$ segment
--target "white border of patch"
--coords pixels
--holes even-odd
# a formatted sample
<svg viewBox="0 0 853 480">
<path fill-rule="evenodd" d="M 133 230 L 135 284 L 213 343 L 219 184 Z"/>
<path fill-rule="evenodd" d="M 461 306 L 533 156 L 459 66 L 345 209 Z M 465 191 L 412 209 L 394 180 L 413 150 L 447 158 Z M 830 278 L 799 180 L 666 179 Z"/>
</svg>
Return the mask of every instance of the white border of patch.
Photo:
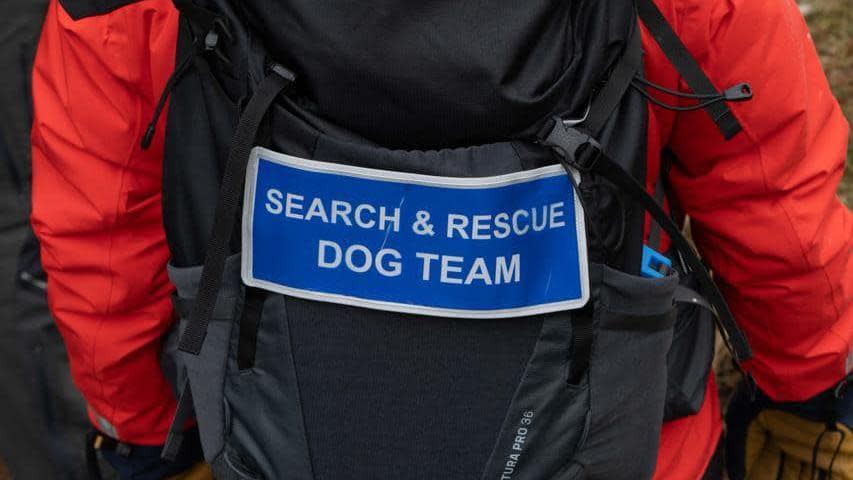
<svg viewBox="0 0 853 480">
<path fill-rule="evenodd" d="M 242 225 L 242 248 L 241 271 L 243 282 L 248 286 L 305 299 L 387 311 L 441 317 L 478 319 L 523 317 L 581 308 L 589 301 L 589 277 L 584 213 L 578 194 L 574 191 L 574 200 L 581 286 L 581 295 L 579 299 L 507 309 L 487 310 L 452 309 L 374 300 L 338 294 L 333 294 L 287 287 L 253 277 L 252 234 L 253 230 L 254 200 L 260 159 L 306 171 L 348 176 L 380 181 L 462 189 L 481 189 L 498 187 L 566 174 L 562 165 L 552 165 L 537 169 L 490 177 L 466 178 L 433 176 L 380 170 L 304 159 L 277 152 L 261 147 L 254 147 L 247 166 Z M 580 181 L 580 174 L 572 169 L 575 180 Z"/>
</svg>

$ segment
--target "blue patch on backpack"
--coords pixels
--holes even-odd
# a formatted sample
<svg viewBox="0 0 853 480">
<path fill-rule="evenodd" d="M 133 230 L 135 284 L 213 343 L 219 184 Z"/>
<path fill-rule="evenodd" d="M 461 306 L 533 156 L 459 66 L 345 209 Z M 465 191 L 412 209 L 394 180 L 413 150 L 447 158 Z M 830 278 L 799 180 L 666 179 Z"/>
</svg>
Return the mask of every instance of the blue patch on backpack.
<svg viewBox="0 0 853 480">
<path fill-rule="evenodd" d="M 302 159 L 255 147 L 248 166 L 243 222 L 242 277 L 247 285 L 301 298 L 397 312 L 460 318 L 500 318 L 524 316 L 583 307 L 589 297 L 589 289 L 584 221 L 580 204 L 565 170 L 559 165 L 494 177 L 470 178 L 438 177 L 362 168 Z"/>
</svg>

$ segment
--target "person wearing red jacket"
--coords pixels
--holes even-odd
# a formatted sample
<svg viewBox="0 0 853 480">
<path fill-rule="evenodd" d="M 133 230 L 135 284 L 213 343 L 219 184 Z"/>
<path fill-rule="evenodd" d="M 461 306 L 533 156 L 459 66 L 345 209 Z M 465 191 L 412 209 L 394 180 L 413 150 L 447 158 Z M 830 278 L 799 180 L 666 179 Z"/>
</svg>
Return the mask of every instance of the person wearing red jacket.
<svg viewBox="0 0 853 480">
<path fill-rule="evenodd" d="M 752 101 L 731 106 L 744 132 L 726 142 L 710 118 L 700 112 L 679 113 L 650 105 L 647 186 L 653 192 L 665 148 L 676 154 L 668 178 L 676 204 L 691 218 L 692 235 L 751 343 L 755 357 L 746 365 L 763 393 L 774 402 L 803 402 L 838 384 L 853 369 L 853 268 L 849 260 L 853 242 L 853 216 L 835 194 L 843 171 L 849 127 L 828 86 L 806 26 L 793 0 L 658 0 L 658 6 L 715 85 L 726 86 L 748 79 L 756 95 Z M 170 0 L 123 1 L 99 16 L 80 18 L 55 0 L 51 1 L 34 68 L 33 183 L 33 225 L 42 245 L 44 267 L 50 278 L 49 301 L 68 348 L 74 380 L 86 398 L 92 423 L 103 433 L 128 445 L 157 446 L 164 443 L 176 403 L 173 389 L 161 370 L 160 355 L 164 340 L 174 323 L 166 265 L 169 259 L 161 212 L 161 171 L 164 137 L 161 127 L 148 150 L 138 144 L 175 63 L 178 15 Z M 701 479 L 718 445 L 723 426 L 713 378 L 700 413 L 664 424 L 661 436 L 656 479 Z M 646 78 L 670 89 L 686 88 L 647 30 L 643 30 Z"/>
</svg>

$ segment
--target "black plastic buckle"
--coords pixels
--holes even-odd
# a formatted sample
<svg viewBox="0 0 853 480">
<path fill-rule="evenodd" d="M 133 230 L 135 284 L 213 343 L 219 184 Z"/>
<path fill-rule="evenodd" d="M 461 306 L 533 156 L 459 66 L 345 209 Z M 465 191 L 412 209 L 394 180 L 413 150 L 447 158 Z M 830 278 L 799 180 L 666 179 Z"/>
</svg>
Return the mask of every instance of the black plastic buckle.
<svg viewBox="0 0 853 480">
<path fill-rule="evenodd" d="M 567 125 L 559 118 L 555 117 L 545 129 L 539 135 L 541 143 L 556 150 L 566 163 L 579 171 L 588 172 L 594 170 L 603 153 L 601 145 L 590 135 L 576 128 Z"/>
<path fill-rule="evenodd" d="M 601 146 L 595 139 L 587 135 L 587 141 L 579 146 L 575 153 L 575 160 L 576 168 L 584 172 L 590 172 L 594 170 L 603 154 Z"/>
</svg>

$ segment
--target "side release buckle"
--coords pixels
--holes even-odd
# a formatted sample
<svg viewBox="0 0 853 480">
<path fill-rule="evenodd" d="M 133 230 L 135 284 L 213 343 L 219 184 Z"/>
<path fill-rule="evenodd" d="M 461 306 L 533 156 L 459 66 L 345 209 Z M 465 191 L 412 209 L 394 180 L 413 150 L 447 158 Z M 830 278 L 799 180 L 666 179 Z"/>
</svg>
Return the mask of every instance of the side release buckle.
<svg viewBox="0 0 853 480">
<path fill-rule="evenodd" d="M 672 268 L 672 261 L 667 257 L 648 246 L 644 244 L 643 249 L 641 272 L 641 276 L 647 278 L 662 278 L 668 274 Z"/>
<path fill-rule="evenodd" d="M 556 116 L 548 122 L 538 135 L 540 143 L 556 150 L 564 163 L 582 172 L 590 172 L 594 171 L 603 153 L 601 145 L 589 134 L 574 127 L 576 120 L 565 121 Z"/>
</svg>

